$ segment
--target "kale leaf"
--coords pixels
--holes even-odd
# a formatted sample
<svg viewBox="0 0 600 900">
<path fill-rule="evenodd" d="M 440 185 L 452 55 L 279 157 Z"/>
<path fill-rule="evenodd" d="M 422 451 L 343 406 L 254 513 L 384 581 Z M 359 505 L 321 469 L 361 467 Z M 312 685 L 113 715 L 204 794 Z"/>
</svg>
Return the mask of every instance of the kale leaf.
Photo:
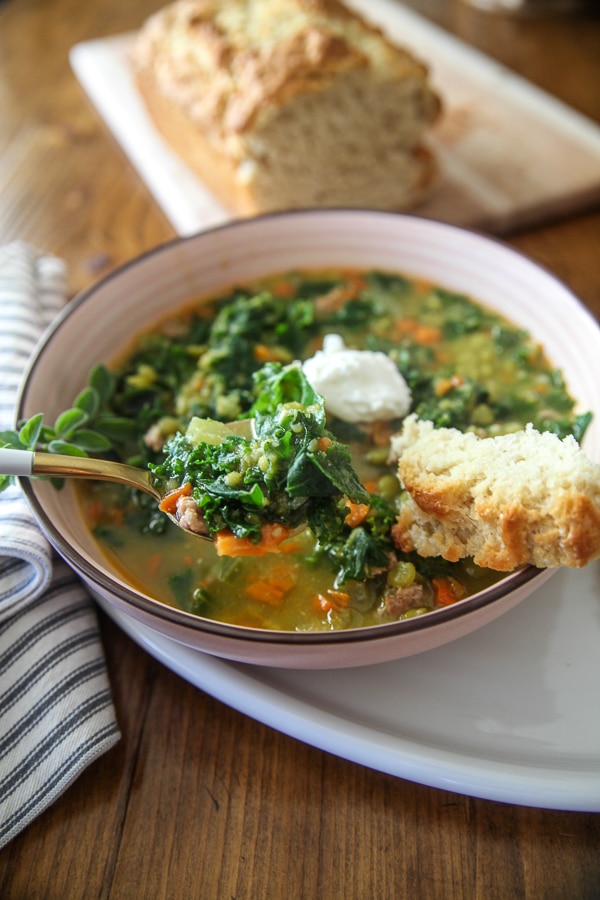
<svg viewBox="0 0 600 900">
<path fill-rule="evenodd" d="M 237 536 L 260 540 L 262 524 L 276 521 L 293 529 L 304 521 L 316 522 L 318 532 L 331 517 L 331 498 L 347 498 L 355 502 L 368 502 L 368 495 L 353 469 L 349 451 L 327 431 L 323 399 L 309 384 L 300 366 L 269 363 L 255 375 L 256 398 L 251 410 L 255 417 L 256 437 L 251 439 L 230 435 L 216 443 L 203 440 L 203 423 L 193 419 L 186 434 L 178 434 L 165 445 L 165 457 L 162 463 L 150 466 L 156 482 L 181 485 L 187 482 L 192 484 L 192 495 L 211 535 L 227 527 Z"/>
</svg>

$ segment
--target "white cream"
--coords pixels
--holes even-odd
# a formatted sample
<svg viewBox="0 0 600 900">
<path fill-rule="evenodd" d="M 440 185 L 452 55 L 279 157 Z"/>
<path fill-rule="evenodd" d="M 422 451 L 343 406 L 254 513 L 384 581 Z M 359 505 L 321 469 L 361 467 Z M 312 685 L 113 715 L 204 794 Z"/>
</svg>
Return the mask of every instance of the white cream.
<svg viewBox="0 0 600 900">
<path fill-rule="evenodd" d="M 340 419 L 349 422 L 370 422 L 404 417 L 410 411 L 411 399 L 410 389 L 394 363 L 385 353 L 370 351 L 349 349 L 339 334 L 327 334 L 323 342 L 323 349 L 303 363 L 303 370 L 312 387 L 324 397 L 326 410 Z"/>
</svg>

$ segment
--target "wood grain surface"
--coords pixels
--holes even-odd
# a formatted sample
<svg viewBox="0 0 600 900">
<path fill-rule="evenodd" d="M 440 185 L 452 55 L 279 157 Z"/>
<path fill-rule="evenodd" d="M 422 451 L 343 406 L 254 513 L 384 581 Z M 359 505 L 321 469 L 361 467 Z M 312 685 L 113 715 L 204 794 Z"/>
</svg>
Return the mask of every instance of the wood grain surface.
<svg viewBox="0 0 600 900">
<path fill-rule="evenodd" d="M 424 898 L 590 900 L 600 897 L 600 817 L 594 814 L 541 810 L 471 798 L 394 778 L 337 758 L 278 733 L 223 705 L 171 673 L 128 639 L 111 621 L 99 616 L 122 737 L 120 744 L 85 771 L 69 790 L 0 853 L 0 897 L 9 900 L 48 898 L 161 898 L 235 898 L 241 900 L 336 898 Z M 5 0 L 0 3 L 0 243 L 20 238 L 67 259 L 73 293 L 141 252 L 173 237 L 172 229 L 87 100 L 68 66 L 68 50 L 76 42 L 133 29 L 160 4 L 155 0 L 101 0 L 83 4 L 76 0 Z M 409 5 L 600 123 L 600 17 L 592 11 L 572 17 L 524 20 L 481 13 L 457 0 L 413 0 Z M 600 210 L 509 235 L 508 241 L 558 274 L 600 317 Z"/>
</svg>

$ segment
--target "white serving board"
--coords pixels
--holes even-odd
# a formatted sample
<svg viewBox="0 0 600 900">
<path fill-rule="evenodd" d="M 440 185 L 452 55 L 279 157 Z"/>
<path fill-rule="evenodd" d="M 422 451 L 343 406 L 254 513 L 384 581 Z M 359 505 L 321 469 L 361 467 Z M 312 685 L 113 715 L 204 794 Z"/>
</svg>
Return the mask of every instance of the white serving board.
<svg viewBox="0 0 600 900">
<path fill-rule="evenodd" d="M 495 233 L 504 233 L 588 208 L 600 202 L 600 126 L 393 0 L 349 0 L 349 4 L 384 29 L 393 40 L 408 47 L 429 66 L 433 82 L 443 99 L 445 113 L 432 132 L 430 142 L 440 162 L 440 176 L 427 201 L 414 210 L 417 214 Z M 131 34 L 83 42 L 71 48 L 71 64 L 81 84 L 180 236 L 184 236 L 229 220 L 232 216 L 168 147 L 152 125 L 133 82 L 126 54 Z"/>
</svg>

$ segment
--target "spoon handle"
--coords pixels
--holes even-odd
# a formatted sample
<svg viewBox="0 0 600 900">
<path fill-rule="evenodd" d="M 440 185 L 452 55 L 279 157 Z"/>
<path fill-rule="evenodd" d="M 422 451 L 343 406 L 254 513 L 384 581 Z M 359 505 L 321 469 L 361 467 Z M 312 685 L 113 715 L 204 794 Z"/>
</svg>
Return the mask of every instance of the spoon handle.
<svg viewBox="0 0 600 900">
<path fill-rule="evenodd" d="M 150 474 L 147 470 L 140 469 L 116 462 L 92 458 L 22 450 L 0 449 L 0 474 L 26 477 L 39 476 L 100 480 L 120 483 L 140 489 L 161 500 L 161 495 L 153 485 Z"/>
<path fill-rule="evenodd" d="M 0 474 L 14 476 L 21 476 L 28 477 L 32 475 L 35 454 L 31 451 L 6 448 L 0 450 Z"/>
</svg>

